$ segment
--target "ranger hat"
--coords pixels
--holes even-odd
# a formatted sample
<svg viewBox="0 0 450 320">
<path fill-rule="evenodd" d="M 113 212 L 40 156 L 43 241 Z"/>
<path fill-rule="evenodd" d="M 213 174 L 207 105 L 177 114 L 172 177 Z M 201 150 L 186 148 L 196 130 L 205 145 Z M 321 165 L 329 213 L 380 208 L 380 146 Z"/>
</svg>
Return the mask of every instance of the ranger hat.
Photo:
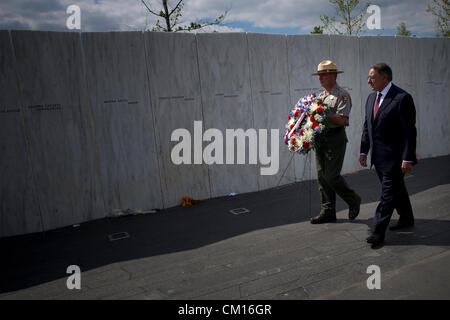
<svg viewBox="0 0 450 320">
<path fill-rule="evenodd" d="M 343 71 L 339 71 L 337 68 L 336 64 L 334 63 L 330 60 L 325 60 L 321 62 L 320 62 L 317 68 L 317 72 L 312 74 L 313 75 L 317 75 L 331 73 L 343 73 Z"/>
</svg>

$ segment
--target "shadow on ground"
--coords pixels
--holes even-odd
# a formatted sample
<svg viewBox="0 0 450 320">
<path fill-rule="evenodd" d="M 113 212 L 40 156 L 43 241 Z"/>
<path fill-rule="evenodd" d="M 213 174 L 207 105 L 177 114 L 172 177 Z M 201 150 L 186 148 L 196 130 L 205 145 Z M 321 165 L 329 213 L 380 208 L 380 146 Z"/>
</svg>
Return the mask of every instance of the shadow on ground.
<svg viewBox="0 0 450 320">
<path fill-rule="evenodd" d="M 307 221 L 319 212 L 320 207 L 316 181 L 307 181 L 264 191 L 208 200 L 192 207 L 167 209 L 155 214 L 109 219 L 104 219 L 83 223 L 78 228 L 71 227 L 35 234 L 0 239 L 0 251 L 2 255 L 0 293 L 10 292 L 67 277 L 66 268 L 70 265 L 79 265 L 82 271 L 86 271 L 113 263 L 193 249 L 257 230 Z M 441 231 L 443 235 L 450 230 L 449 221 L 416 219 L 416 225 L 413 229 L 389 234 L 385 245 L 415 245 L 450 246 L 449 237 L 429 237 L 431 231 L 435 235 Z M 450 171 L 446 168 L 450 162 L 450 156 L 422 160 L 416 167 L 412 175 L 407 176 L 406 182 L 410 195 L 441 185 L 450 183 Z M 350 186 L 361 195 L 364 203 L 377 202 L 380 195 L 380 185 L 374 170 L 363 170 L 345 176 Z M 131 238 L 110 242 L 108 235 L 122 231 L 128 232 Z M 246 207 L 251 212 L 238 215 L 231 214 L 228 210 Z M 337 210 L 345 210 L 347 205 L 338 199 Z M 364 220 L 357 219 L 355 223 L 362 223 L 371 226 L 372 219 Z M 346 217 L 338 216 L 338 222 L 347 222 Z"/>
</svg>

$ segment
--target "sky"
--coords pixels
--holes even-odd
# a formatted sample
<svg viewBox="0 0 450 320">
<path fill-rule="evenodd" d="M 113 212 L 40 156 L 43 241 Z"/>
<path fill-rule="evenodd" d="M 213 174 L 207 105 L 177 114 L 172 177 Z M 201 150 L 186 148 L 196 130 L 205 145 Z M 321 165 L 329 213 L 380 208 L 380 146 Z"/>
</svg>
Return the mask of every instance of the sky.
<svg viewBox="0 0 450 320">
<path fill-rule="evenodd" d="M 317 26 L 321 26 L 320 15 L 336 16 L 335 7 L 329 0 L 184 0 L 184 5 L 180 21 L 181 25 L 196 22 L 212 21 L 223 13 L 228 11 L 225 21 L 221 25 L 209 27 L 198 32 L 247 32 L 285 34 L 309 34 Z M 78 5 L 81 14 L 80 27 L 81 32 L 108 31 L 139 31 L 150 29 L 155 25 L 156 17 L 148 12 L 140 0 L 5 0 L 0 1 L 0 29 L 40 30 L 57 31 L 75 31 L 67 29 L 66 22 L 72 14 L 65 12 L 70 5 Z M 366 29 L 361 35 L 396 35 L 396 29 L 400 22 L 404 22 L 407 28 L 412 34 L 420 37 L 435 36 L 435 17 L 426 11 L 427 4 L 432 0 L 373 0 L 369 2 L 380 7 L 381 29 L 370 30 Z M 144 0 L 155 11 L 159 12 L 162 7 L 160 0 Z M 169 0 L 169 6 L 175 7 L 179 0 Z M 360 10 L 367 1 L 361 0 L 361 6 L 355 10 Z M 364 22 L 371 15 L 367 13 Z"/>
</svg>

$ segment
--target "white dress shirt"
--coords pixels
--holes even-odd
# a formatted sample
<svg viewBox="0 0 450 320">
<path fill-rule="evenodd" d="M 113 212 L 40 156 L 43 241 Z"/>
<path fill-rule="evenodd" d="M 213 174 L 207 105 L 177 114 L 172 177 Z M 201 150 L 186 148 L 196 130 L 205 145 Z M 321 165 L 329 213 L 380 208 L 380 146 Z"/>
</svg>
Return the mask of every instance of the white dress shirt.
<svg viewBox="0 0 450 320">
<path fill-rule="evenodd" d="M 382 94 L 382 95 L 380 99 L 379 105 L 381 108 L 382 102 L 383 104 L 384 99 L 387 94 L 389 90 L 392 86 L 392 82 L 389 82 L 387 86 L 380 92 L 377 92 Z"/>
</svg>

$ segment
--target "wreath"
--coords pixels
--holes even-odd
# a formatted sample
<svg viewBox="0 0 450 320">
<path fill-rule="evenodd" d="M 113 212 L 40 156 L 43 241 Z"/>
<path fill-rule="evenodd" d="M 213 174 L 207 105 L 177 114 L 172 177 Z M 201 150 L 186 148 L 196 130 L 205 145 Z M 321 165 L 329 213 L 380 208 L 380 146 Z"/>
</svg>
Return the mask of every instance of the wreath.
<svg viewBox="0 0 450 320">
<path fill-rule="evenodd" d="M 324 103 L 322 99 L 316 98 L 315 94 L 311 94 L 301 98 L 290 112 L 288 117 L 288 121 L 284 137 L 284 141 L 291 152 L 295 152 L 306 155 L 311 149 L 316 149 L 320 144 L 321 137 L 329 130 L 329 123 L 326 116 L 329 106 Z"/>
</svg>

